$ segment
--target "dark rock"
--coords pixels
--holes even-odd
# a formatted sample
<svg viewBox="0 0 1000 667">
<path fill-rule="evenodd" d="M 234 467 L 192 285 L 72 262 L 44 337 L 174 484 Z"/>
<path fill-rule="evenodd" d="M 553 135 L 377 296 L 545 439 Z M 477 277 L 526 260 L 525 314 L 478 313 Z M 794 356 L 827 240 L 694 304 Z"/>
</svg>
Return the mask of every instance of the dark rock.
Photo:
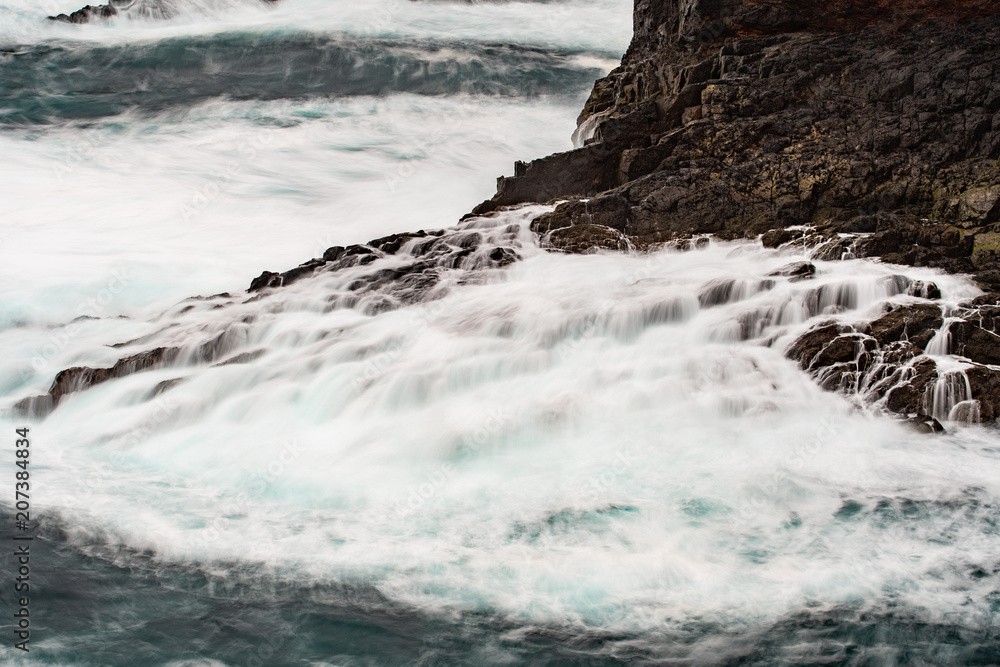
<svg viewBox="0 0 1000 667">
<path fill-rule="evenodd" d="M 106 19 L 118 15 L 118 7 L 129 5 L 131 0 L 112 0 L 106 5 L 102 5 L 94 6 L 88 5 L 79 10 L 75 11 L 70 14 L 60 14 L 56 16 L 49 16 L 49 20 L 68 23 L 81 24 L 89 23 L 93 19 Z"/>
<path fill-rule="evenodd" d="M 180 352 L 180 348 L 160 348 L 121 358 L 114 366 L 107 368 L 76 367 L 64 370 L 57 374 L 53 383 L 48 392 L 56 404 L 67 394 L 84 390 L 107 381 L 165 365 L 176 359 Z"/>
<path fill-rule="evenodd" d="M 981 421 L 985 423 L 1000 420 L 1000 370 L 977 365 L 966 372 L 972 393 L 972 398 L 978 402 Z"/>
<path fill-rule="evenodd" d="M 917 281 L 913 281 L 907 288 L 907 294 L 913 296 L 930 300 L 940 300 L 942 296 L 940 289 L 935 283 L 931 282 Z"/>
<path fill-rule="evenodd" d="M 940 434 L 945 432 L 945 427 L 932 417 L 924 416 L 915 416 L 906 420 L 906 424 L 918 433 L 925 434 Z"/>
<path fill-rule="evenodd" d="M 252 281 L 248 291 L 251 292 L 256 292 L 268 288 L 282 286 L 282 283 L 280 274 L 268 271 L 264 271 L 263 273 Z"/>
<path fill-rule="evenodd" d="M 796 340 L 786 353 L 789 358 L 798 361 L 803 370 L 808 370 L 814 367 L 814 361 L 825 348 L 844 333 L 854 333 L 851 329 L 832 322 L 815 327 Z"/>
<path fill-rule="evenodd" d="M 56 401 L 50 394 L 30 397 L 23 399 L 15 404 L 12 408 L 13 413 L 18 416 L 39 419 L 44 418 L 54 410 L 56 406 Z"/>
<path fill-rule="evenodd" d="M 489 253 L 489 259 L 495 263 L 497 267 L 502 267 L 516 262 L 519 258 L 516 252 L 509 248 L 498 247 Z"/>
<path fill-rule="evenodd" d="M 950 353 L 965 357 L 976 363 L 990 365 L 1000 365 L 1000 335 L 971 321 L 961 321 L 952 323 L 949 329 L 950 337 Z M 994 319 L 993 326 L 997 325 Z"/>
<path fill-rule="evenodd" d="M 615 186 L 618 154 L 601 145 L 593 145 L 584 148 L 543 158 L 527 164 L 519 163 L 513 177 L 499 177 L 497 193 L 493 198 L 482 203 L 473 210 L 474 214 L 481 215 L 495 210 L 500 207 L 527 202 L 547 202 L 572 196 L 591 196 Z"/>
<path fill-rule="evenodd" d="M 811 367 L 829 367 L 837 364 L 856 363 L 859 357 L 867 351 L 865 343 L 871 339 L 859 334 L 848 334 L 838 336 L 823 348 L 811 361 Z"/>
<path fill-rule="evenodd" d="M 926 357 L 920 357 L 912 364 L 908 378 L 888 391 L 885 402 L 886 408 L 892 412 L 903 415 L 929 416 L 927 412 L 926 397 L 938 378 L 937 364 L 931 359 Z"/>
<path fill-rule="evenodd" d="M 52 412 L 66 395 L 85 390 L 108 381 L 166 365 L 174 361 L 180 355 L 180 349 L 160 347 L 149 351 L 124 357 L 109 368 L 76 367 L 64 370 L 57 374 L 47 394 L 24 399 L 15 404 L 11 409 L 17 414 L 28 417 L 43 418 Z"/>
<path fill-rule="evenodd" d="M 941 308 L 935 305 L 925 304 L 908 306 L 895 308 L 867 326 L 867 333 L 875 339 L 879 345 L 883 347 L 892 342 L 907 340 L 921 349 L 925 349 L 927 345 L 934 336 L 942 327 L 944 322 Z"/>
<path fill-rule="evenodd" d="M 776 229 L 768 232 L 763 235 L 761 240 L 765 248 L 777 248 L 802 236 L 801 232 L 797 233 L 786 229 Z"/>
<path fill-rule="evenodd" d="M 715 234 L 727 239 L 761 235 L 766 247 L 777 247 L 802 234 L 790 226 L 813 226 L 825 239 L 816 258 L 881 257 L 887 261 L 974 274 L 983 286 L 1000 290 L 1000 184 L 1000 48 L 1000 4 L 989 0 L 835 0 L 830 3 L 740 0 L 637 0 L 634 13 L 634 39 L 620 66 L 596 84 L 579 121 L 581 130 L 594 130 L 590 144 L 580 149 L 517 166 L 513 178 L 501 178 L 497 196 L 478 211 L 521 202 L 590 197 L 593 203 L 615 202 L 609 210 L 593 211 L 594 204 L 575 202 L 536 222 L 539 234 L 578 224 L 599 224 L 619 230 L 639 249 L 670 242 L 680 234 Z M 868 237 L 836 238 L 834 233 L 864 234 Z"/>
<path fill-rule="evenodd" d="M 568 253 L 579 254 L 595 252 L 601 250 L 614 250 L 623 251 L 628 249 L 628 239 L 619 231 L 607 226 L 592 224 L 579 224 L 571 227 L 561 228 L 551 232 L 545 238 L 544 246 Z"/>
<path fill-rule="evenodd" d="M 785 266 L 767 275 L 774 277 L 786 277 L 793 281 L 806 280 L 815 276 L 817 270 L 815 265 L 810 262 L 796 262 Z"/>
<path fill-rule="evenodd" d="M 428 237 L 428 232 L 421 230 L 414 233 L 400 233 L 394 234 L 371 241 L 369 245 L 380 250 L 388 255 L 396 254 L 402 247 L 406 243 L 414 239 Z M 328 261 L 334 261 L 339 258 L 346 250 L 345 248 L 335 247 L 327 250 L 323 257 Z M 334 257 L 332 251 L 339 251 Z"/>
</svg>

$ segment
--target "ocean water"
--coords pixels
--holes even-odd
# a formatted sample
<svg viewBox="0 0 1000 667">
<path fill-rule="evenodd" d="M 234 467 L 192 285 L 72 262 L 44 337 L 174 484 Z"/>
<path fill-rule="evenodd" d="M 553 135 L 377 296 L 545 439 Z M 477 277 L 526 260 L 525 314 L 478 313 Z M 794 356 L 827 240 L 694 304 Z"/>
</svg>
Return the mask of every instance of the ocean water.
<svg viewBox="0 0 1000 667">
<path fill-rule="evenodd" d="M 14 536 L 14 428 L 28 424 L 32 435 L 32 641 L 29 655 L 13 649 L 11 558 L 4 559 L 0 664 L 227 666 L 245 665 L 1000 664 L 1000 439 L 995 428 L 956 421 L 962 390 L 941 391 L 933 407 L 948 429 L 942 436 L 920 436 L 857 397 L 827 393 L 783 355 L 795 337 L 822 319 L 862 320 L 889 303 L 908 303 L 907 281 L 934 281 L 951 305 L 981 293 L 967 278 L 863 261 L 817 262 L 817 279 L 795 283 L 769 274 L 808 255 L 803 249 L 765 250 L 758 242 L 708 243 L 690 252 L 565 256 L 544 251 L 527 227 L 547 207 L 533 206 L 459 222 L 514 161 L 570 148 L 575 119 L 593 81 L 613 67 L 630 39 L 631 5 L 619 0 L 490 3 L 185 0 L 134 7 L 106 25 L 47 24 L 45 15 L 78 9 L 65 1 L 0 0 L 0 346 L 0 433 L 7 437 L 0 531 L 5 544 Z M 445 229 L 432 286 L 407 296 L 389 286 L 360 294 L 357 285 L 402 266 L 423 241 L 367 265 L 317 275 L 255 299 L 243 291 L 263 269 L 286 270 L 328 248 L 416 229 Z M 159 347 L 179 348 L 175 362 L 70 395 L 45 419 L 18 418 L 7 409 L 21 398 L 44 393 L 62 368 L 112 366 L 119 358 Z M 521 257 L 503 269 L 487 268 L 481 258 L 499 246 Z M 481 248 L 459 259 L 459 247 L 474 236 Z"/>
</svg>

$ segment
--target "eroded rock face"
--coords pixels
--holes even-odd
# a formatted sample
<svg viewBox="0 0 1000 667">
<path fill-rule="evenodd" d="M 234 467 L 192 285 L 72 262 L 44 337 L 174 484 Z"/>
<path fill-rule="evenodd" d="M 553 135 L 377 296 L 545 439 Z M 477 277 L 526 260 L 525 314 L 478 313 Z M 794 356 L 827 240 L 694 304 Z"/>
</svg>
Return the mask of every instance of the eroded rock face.
<svg viewBox="0 0 1000 667">
<path fill-rule="evenodd" d="M 774 248 L 802 234 L 784 228 L 809 224 L 827 237 L 843 232 L 868 235 L 850 247 L 850 255 L 974 274 L 988 289 L 1000 288 L 1000 16 L 1000 4 L 983 0 L 855 1 L 810 2 L 735 0 L 638 0 L 635 10 L 635 37 L 622 65 L 598 83 L 581 117 L 581 129 L 590 128 L 593 134 L 585 148 L 519 165 L 482 210 L 520 202 L 585 197 L 588 202 L 570 201 L 543 222 L 549 233 L 558 225 L 597 224 L 619 230 L 639 249 L 691 234 L 712 233 L 728 239 L 766 234 L 765 243 Z M 839 259 L 848 248 L 828 247 L 829 258 Z"/>
<path fill-rule="evenodd" d="M 867 402 L 880 405 L 890 412 L 909 418 L 921 430 L 928 432 L 927 427 L 947 418 L 968 422 L 991 422 L 1000 418 L 1000 372 L 994 354 L 1000 352 L 1000 337 L 978 323 L 994 328 L 1000 306 L 967 304 L 960 314 L 962 318 L 949 324 L 950 338 L 948 351 L 970 361 L 962 371 L 943 372 L 926 351 L 931 340 L 946 329 L 942 310 L 937 304 L 917 304 L 892 308 L 873 322 L 853 325 L 830 322 L 816 326 L 793 343 L 785 353 L 817 379 L 824 388 L 858 396 Z M 997 300 L 999 294 L 980 301 Z"/>
</svg>

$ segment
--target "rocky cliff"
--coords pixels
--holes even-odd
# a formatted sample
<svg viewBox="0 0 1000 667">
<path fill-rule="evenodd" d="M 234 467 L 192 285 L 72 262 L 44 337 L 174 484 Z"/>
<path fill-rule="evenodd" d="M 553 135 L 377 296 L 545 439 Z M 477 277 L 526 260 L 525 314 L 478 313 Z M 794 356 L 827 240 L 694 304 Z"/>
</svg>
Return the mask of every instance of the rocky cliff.
<svg viewBox="0 0 1000 667">
<path fill-rule="evenodd" d="M 940 306 L 933 285 L 921 295 L 926 303 L 891 309 L 876 321 L 851 326 L 831 321 L 808 333 L 787 352 L 829 389 L 852 392 L 925 425 L 931 422 L 931 396 L 949 383 L 964 383 L 972 414 L 952 417 L 989 421 L 1000 419 L 1000 263 L 1000 4 L 990 0 L 635 0 L 634 39 L 619 68 L 597 82 L 578 123 L 577 150 L 515 165 L 515 176 L 499 178 L 497 195 L 475 209 L 480 215 L 519 202 L 568 200 L 531 223 L 547 247 L 568 252 L 683 245 L 696 233 L 724 238 L 761 238 L 765 246 L 803 245 L 817 258 L 876 257 L 889 262 L 971 274 L 989 294 L 954 311 Z M 931 340 L 948 319 L 947 351 L 970 361 L 963 374 L 944 374 L 926 351 Z"/>
<path fill-rule="evenodd" d="M 478 206 L 472 219 L 447 232 L 398 234 L 347 248 L 337 247 L 285 273 L 264 272 L 250 287 L 254 300 L 319 273 L 356 271 L 345 305 L 364 304 L 372 312 L 433 298 L 443 271 L 457 267 L 475 271 L 499 269 L 519 259 L 518 227 L 488 215 L 499 208 L 533 202 L 564 202 L 530 223 L 545 247 L 566 252 L 693 247 L 692 235 L 758 239 L 767 247 L 797 246 L 821 260 L 864 257 L 973 275 L 988 294 L 963 304 L 943 304 L 938 286 L 898 276 L 894 294 L 906 296 L 867 323 L 835 317 L 852 305 L 850 291 L 827 296 L 817 287 L 811 316 L 831 316 L 795 341 L 785 352 L 827 389 L 850 393 L 931 431 L 941 428 L 938 420 L 1000 421 L 1000 6 L 992 0 L 828 0 L 635 0 L 634 39 L 620 66 L 596 84 L 578 123 L 579 149 L 516 165 L 514 176 L 500 178 L 496 196 Z M 48 394 L 23 400 L 15 409 L 41 417 L 66 395 L 114 378 L 172 363 L 182 350 L 159 348 L 125 357 L 109 369 L 73 368 L 58 374 Z M 775 275 L 785 281 L 811 281 L 818 268 L 800 261 Z M 208 363 L 220 356 L 218 343 L 212 341 L 182 354 Z M 943 393 L 960 399 L 948 415 L 940 413 L 935 396 Z M 710 303 L 735 290 L 715 284 L 704 296 Z M 945 353 L 962 360 L 938 367 Z M 379 261 L 396 258 L 388 269 Z M 759 325 L 772 316 L 759 313 Z"/>
<path fill-rule="evenodd" d="M 813 242 L 843 233 L 867 234 L 853 250 L 856 255 L 881 257 L 894 262 L 971 273 L 987 288 L 1000 288 L 996 251 L 1000 244 L 1000 5 L 982 0 L 882 2 L 803 2 L 751 0 L 636 0 L 634 40 L 620 67 L 597 83 L 579 122 L 584 148 L 516 166 L 514 177 L 500 178 L 497 196 L 477 207 L 478 212 L 527 201 L 574 199 L 535 224 L 555 247 L 582 248 L 581 235 L 615 248 L 623 239 L 640 248 L 701 232 L 742 238 L 805 224 L 815 229 Z M 801 232 L 772 233 L 767 240 L 775 244 Z"/>
</svg>

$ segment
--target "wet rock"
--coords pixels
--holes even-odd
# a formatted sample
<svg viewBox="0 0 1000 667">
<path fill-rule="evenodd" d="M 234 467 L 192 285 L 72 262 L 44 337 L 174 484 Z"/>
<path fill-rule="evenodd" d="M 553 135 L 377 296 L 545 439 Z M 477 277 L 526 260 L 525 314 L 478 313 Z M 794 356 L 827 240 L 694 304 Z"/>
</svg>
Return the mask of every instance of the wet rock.
<svg viewBox="0 0 1000 667">
<path fill-rule="evenodd" d="M 913 296 L 930 300 L 940 300 L 942 296 L 940 289 L 935 282 L 914 281 L 906 288 L 908 296 Z"/>
<path fill-rule="evenodd" d="M 44 418 L 54 410 L 56 406 L 56 401 L 50 394 L 30 397 L 23 399 L 12 406 L 12 412 L 18 416 L 39 419 Z"/>
<path fill-rule="evenodd" d="M 966 372 L 969 382 L 973 399 L 978 402 L 979 415 L 982 422 L 987 423 L 1000 420 L 1000 370 L 979 365 L 975 365 Z"/>
<path fill-rule="evenodd" d="M 252 281 L 248 290 L 250 292 L 257 292 L 267 288 L 279 287 L 283 284 L 280 274 L 269 271 L 265 271 Z"/>
<path fill-rule="evenodd" d="M 23 399 L 11 407 L 14 413 L 25 417 L 43 418 L 53 411 L 66 395 L 84 390 L 111 380 L 167 365 L 177 359 L 181 349 L 160 347 L 149 351 L 124 357 L 109 368 L 76 367 L 64 370 L 57 374 L 47 394 Z"/>
<path fill-rule="evenodd" d="M 468 216 L 457 226 L 447 230 L 407 232 L 389 235 L 364 244 L 329 247 L 323 255 L 284 273 L 266 271 L 252 282 L 248 291 L 265 297 L 273 290 L 285 287 L 295 282 L 321 275 L 349 275 L 338 288 L 336 280 L 329 284 L 333 292 L 328 298 L 329 308 L 357 308 L 371 315 L 443 295 L 442 278 L 447 271 L 457 269 L 471 273 L 461 277 L 460 281 L 476 280 L 476 272 L 503 268 L 519 260 L 521 225 L 513 223 L 504 225 L 502 217 L 493 216 Z"/>
<path fill-rule="evenodd" d="M 811 360 L 810 367 L 828 367 L 840 364 L 851 364 L 856 363 L 858 359 L 871 349 L 871 339 L 861 334 L 845 334 L 837 337 L 824 346 Z"/>
<path fill-rule="evenodd" d="M 915 416 L 906 420 L 905 423 L 916 432 L 922 434 L 940 434 L 947 431 L 942 424 L 932 417 L 924 416 Z"/>
<path fill-rule="evenodd" d="M 885 402 L 885 407 L 892 412 L 903 415 L 915 415 L 921 417 L 929 417 L 926 397 L 938 379 L 938 370 L 936 362 L 926 357 L 919 357 L 908 370 L 906 379 L 900 384 L 889 390 Z"/>
<path fill-rule="evenodd" d="M 583 254 L 595 252 L 602 250 L 614 250 L 623 251 L 628 249 L 629 245 L 628 239 L 619 231 L 610 227 L 592 224 L 582 224 L 555 230 L 544 239 L 544 246 L 573 254 Z"/>
<path fill-rule="evenodd" d="M 786 356 L 798 362 L 805 371 L 814 368 L 814 361 L 826 347 L 843 334 L 848 333 L 853 333 L 852 329 L 836 323 L 832 322 L 815 327 L 797 339 L 787 351 Z"/>
<path fill-rule="evenodd" d="M 123 377 L 162 366 L 175 360 L 180 352 L 180 348 L 170 348 L 160 347 L 153 350 L 121 358 L 114 366 L 107 368 L 76 367 L 64 370 L 57 374 L 48 394 L 57 404 L 65 395 L 87 389 L 110 380 Z"/>
<path fill-rule="evenodd" d="M 875 321 L 853 327 L 833 322 L 820 324 L 801 336 L 788 348 L 786 355 L 815 377 L 825 389 L 857 395 L 867 402 L 884 406 L 890 412 L 914 418 L 910 420 L 924 431 L 932 422 L 934 388 L 939 381 L 949 376 L 940 374 L 936 360 L 924 355 L 927 344 L 943 327 L 941 307 L 930 304 L 916 304 L 907 306 L 894 306 Z M 963 304 L 956 314 L 960 318 L 949 325 L 950 353 L 966 357 L 973 362 L 966 373 L 972 393 L 968 401 L 955 405 L 950 418 L 964 423 L 991 422 L 1000 418 L 1000 304 L 997 294 L 990 294 Z"/>
<path fill-rule="evenodd" d="M 407 243 L 415 239 L 422 239 L 426 238 L 430 235 L 439 236 L 444 232 L 429 233 L 421 229 L 420 231 L 411 233 L 407 232 L 394 234 L 371 241 L 369 244 L 372 248 L 376 248 L 384 253 L 388 255 L 394 255 Z M 327 250 L 323 257 L 328 261 L 336 261 L 346 252 L 346 248 L 336 247 Z"/>
<path fill-rule="evenodd" d="M 997 235 L 1000 231 L 1000 126 L 996 90 L 1000 82 L 1000 4 L 986 0 L 904 0 L 892 3 L 839 0 L 835 2 L 674 0 L 658 2 L 638 1 L 634 8 L 634 40 L 620 67 L 596 83 L 578 123 L 591 142 L 583 148 L 515 166 L 514 177 L 500 179 L 497 195 L 482 210 L 523 202 L 589 197 L 592 204 L 573 203 L 538 222 L 539 234 L 579 224 L 599 224 L 619 230 L 638 248 L 654 247 L 682 235 L 714 234 L 722 238 L 761 237 L 767 248 L 798 240 L 798 225 L 820 229 L 817 259 L 832 260 L 856 256 L 975 275 L 983 286 L 1000 290 Z M 838 239 L 839 232 L 866 236 Z M 593 203 L 609 207 L 595 215 Z"/>
<path fill-rule="evenodd" d="M 491 251 L 488 257 L 498 267 L 503 267 L 518 261 L 519 258 L 516 252 L 509 248 L 497 247 Z"/>
<path fill-rule="evenodd" d="M 973 321 L 961 321 L 952 323 L 949 330 L 950 336 L 950 353 L 965 357 L 976 363 L 990 365 L 1000 365 L 1000 335 L 977 324 Z"/>
<path fill-rule="evenodd" d="M 802 232 L 795 232 L 791 230 L 783 229 L 776 229 L 768 232 L 763 235 L 761 240 L 765 248 L 777 248 L 802 236 Z"/>
<path fill-rule="evenodd" d="M 774 277 L 786 277 L 793 281 L 806 280 L 815 276 L 817 270 L 815 265 L 810 262 L 794 262 L 767 275 Z"/>
<path fill-rule="evenodd" d="M 849 238 L 838 238 L 826 242 L 817 248 L 812 255 L 813 259 L 819 261 L 838 261 L 851 254 L 855 244 L 855 239 Z"/>
<path fill-rule="evenodd" d="M 107 19 L 117 15 L 119 13 L 118 8 L 127 6 L 131 4 L 131 0 L 111 0 L 110 4 L 93 6 L 88 5 L 67 15 L 65 13 L 54 16 L 49 16 L 49 20 L 68 23 L 81 24 L 88 23 L 96 19 Z"/>
<path fill-rule="evenodd" d="M 866 332 L 883 347 L 892 342 L 907 340 L 923 350 L 942 326 L 944 322 L 942 312 L 940 307 L 928 304 L 918 304 L 913 306 L 896 307 L 866 327 Z"/>
</svg>

